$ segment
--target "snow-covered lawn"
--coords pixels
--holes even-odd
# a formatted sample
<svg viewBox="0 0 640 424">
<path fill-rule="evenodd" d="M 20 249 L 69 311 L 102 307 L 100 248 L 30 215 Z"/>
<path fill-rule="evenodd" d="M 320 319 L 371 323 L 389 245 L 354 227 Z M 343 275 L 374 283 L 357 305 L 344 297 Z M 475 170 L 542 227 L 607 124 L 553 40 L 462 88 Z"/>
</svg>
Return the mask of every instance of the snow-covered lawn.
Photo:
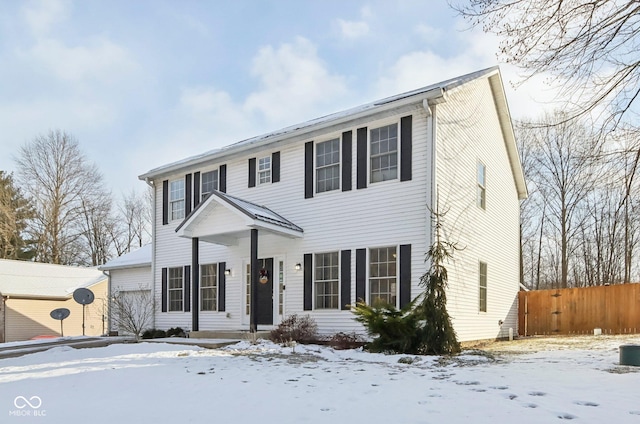
<svg viewBox="0 0 640 424">
<path fill-rule="evenodd" d="M 0 360 L 0 422 L 81 423 L 356 423 L 548 423 L 572 419 L 584 423 L 640 423 L 640 367 L 619 366 L 619 345 L 640 342 L 640 337 L 591 336 L 496 343 L 452 358 L 371 354 L 357 350 L 337 351 L 327 347 L 311 346 L 282 347 L 266 342 L 254 345 L 245 342 L 219 350 L 159 343 L 117 344 L 102 348 L 80 349 L 61 347 L 20 357 Z"/>
</svg>

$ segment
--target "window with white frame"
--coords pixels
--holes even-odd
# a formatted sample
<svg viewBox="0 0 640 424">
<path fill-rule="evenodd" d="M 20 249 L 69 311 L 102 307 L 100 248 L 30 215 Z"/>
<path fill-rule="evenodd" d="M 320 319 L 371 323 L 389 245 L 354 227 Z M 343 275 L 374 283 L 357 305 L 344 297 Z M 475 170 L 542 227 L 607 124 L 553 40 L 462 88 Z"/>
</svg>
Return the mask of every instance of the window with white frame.
<svg viewBox="0 0 640 424">
<path fill-rule="evenodd" d="M 487 312 L 487 264 L 483 262 L 479 262 L 479 312 Z"/>
<path fill-rule="evenodd" d="M 389 180 L 396 179 L 398 175 L 398 123 L 393 124 L 370 130 L 370 180 L 372 183 Z"/>
<path fill-rule="evenodd" d="M 396 306 L 397 292 L 397 259 L 396 246 L 391 247 L 375 248 L 369 249 L 369 304 L 374 305 L 383 303 Z"/>
<path fill-rule="evenodd" d="M 206 172 L 201 174 L 201 198 L 203 201 L 205 197 L 214 190 L 218 190 L 219 185 L 218 170 Z"/>
<path fill-rule="evenodd" d="M 201 293 L 200 297 L 201 311 L 217 311 L 217 264 L 206 264 L 201 266 L 200 271 L 200 289 Z"/>
<path fill-rule="evenodd" d="M 170 183 L 169 199 L 170 211 L 170 219 L 172 220 L 183 219 L 185 215 L 185 180 L 175 180 Z"/>
<path fill-rule="evenodd" d="M 258 162 L 258 180 L 259 184 L 267 183 L 271 183 L 271 157 L 267 156 L 259 159 Z"/>
<path fill-rule="evenodd" d="M 477 206 L 483 209 L 486 209 L 486 168 L 484 164 L 478 161 L 477 166 Z"/>
<path fill-rule="evenodd" d="M 170 311 L 183 311 L 183 267 L 179 267 L 175 268 L 168 268 L 168 298 L 169 302 L 168 309 Z"/>
<path fill-rule="evenodd" d="M 246 287 L 245 294 L 245 314 L 248 315 L 250 314 L 251 302 L 251 265 L 249 262 L 247 265 L 246 263 L 245 282 Z"/>
<path fill-rule="evenodd" d="M 334 139 L 323 142 L 317 144 L 316 149 L 316 193 L 340 189 L 340 139 Z"/>
<path fill-rule="evenodd" d="M 338 279 L 339 268 L 338 265 L 338 252 L 325 253 L 315 254 L 315 276 L 314 280 L 315 292 L 315 309 L 338 309 L 339 304 Z"/>
<path fill-rule="evenodd" d="M 284 262 L 279 260 L 278 264 L 278 268 L 279 302 L 279 315 L 283 315 L 284 311 L 284 292 L 285 288 L 284 281 Z"/>
</svg>

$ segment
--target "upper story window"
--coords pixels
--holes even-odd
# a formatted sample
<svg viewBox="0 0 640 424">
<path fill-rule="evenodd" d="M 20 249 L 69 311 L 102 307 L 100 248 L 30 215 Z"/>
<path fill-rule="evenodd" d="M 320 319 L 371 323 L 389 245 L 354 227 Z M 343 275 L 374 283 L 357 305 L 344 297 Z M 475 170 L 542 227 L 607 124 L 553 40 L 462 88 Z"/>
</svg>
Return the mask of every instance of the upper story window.
<svg viewBox="0 0 640 424">
<path fill-rule="evenodd" d="M 315 161 L 316 169 L 316 193 L 340 189 L 340 139 L 334 139 L 323 142 L 317 144 Z"/>
<path fill-rule="evenodd" d="M 486 209 L 486 168 L 484 164 L 478 161 L 477 166 L 477 206 L 483 209 Z"/>
<path fill-rule="evenodd" d="M 388 304 L 396 306 L 397 292 L 397 261 L 396 246 L 391 247 L 373 248 L 369 250 L 369 305 L 375 305 L 381 303 Z"/>
<path fill-rule="evenodd" d="M 208 172 L 202 173 L 201 178 L 201 198 L 203 201 L 205 197 L 214 190 L 219 190 L 219 177 L 218 170 Z"/>
<path fill-rule="evenodd" d="M 201 265 L 200 278 L 201 279 L 200 284 L 201 293 L 200 300 L 201 304 L 200 311 L 217 311 L 217 264 L 207 264 L 205 265 Z"/>
<path fill-rule="evenodd" d="M 329 253 L 315 254 L 315 279 L 314 283 L 315 289 L 315 309 L 338 309 L 339 301 L 339 279 L 338 252 L 333 252 Z"/>
<path fill-rule="evenodd" d="M 170 213 L 170 219 L 172 220 L 183 219 L 185 215 L 185 182 L 182 178 L 181 180 L 170 181 L 169 199 Z"/>
<path fill-rule="evenodd" d="M 487 264 L 483 262 L 479 262 L 479 312 L 487 312 Z"/>
<path fill-rule="evenodd" d="M 178 267 L 176 268 L 169 268 L 168 273 L 168 296 L 169 304 L 168 311 L 183 311 L 183 267 Z"/>
<path fill-rule="evenodd" d="M 398 177 L 398 123 L 370 130 L 370 179 L 371 183 L 395 179 Z"/>
<path fill-rule="evenodd" d="M 267 156 L 259 159 L 258 162 L 258 180 L 259 184 L 267 183 L 271 183 L 271 157 Z"/>
</svg>

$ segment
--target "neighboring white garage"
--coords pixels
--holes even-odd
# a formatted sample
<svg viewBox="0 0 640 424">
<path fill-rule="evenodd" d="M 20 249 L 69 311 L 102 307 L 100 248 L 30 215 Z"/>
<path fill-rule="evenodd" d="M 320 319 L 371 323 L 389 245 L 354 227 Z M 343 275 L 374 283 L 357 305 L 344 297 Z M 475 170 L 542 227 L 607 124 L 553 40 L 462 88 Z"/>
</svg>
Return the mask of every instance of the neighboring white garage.
<svg viewBox="0 0 640 424">
<path fill-rule="evenodd" d="M 153 327 L 154 313 L 153 297 L 151 292 L 152 282 L 152 271 L 151 267 L 152 249 L 150 244 L 114 259 L 99 267 L 100 270 L 107 271 L 109 275 L 109 288 L 111 307 L 111 311 L 109 323 L 109 334 L 131 335 Z"/>
</svg>

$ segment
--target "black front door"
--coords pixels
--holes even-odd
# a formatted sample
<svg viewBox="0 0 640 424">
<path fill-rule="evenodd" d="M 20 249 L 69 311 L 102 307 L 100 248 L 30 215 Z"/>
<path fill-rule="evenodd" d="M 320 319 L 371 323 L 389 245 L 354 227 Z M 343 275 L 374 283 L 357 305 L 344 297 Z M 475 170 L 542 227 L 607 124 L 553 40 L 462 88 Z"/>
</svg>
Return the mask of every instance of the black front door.
<svg viewBox="0 0 640 424">
<path fill-rule="evenodd" d="M 273 258 L 258 259 L 259 266 L 257 294 L 257 324 L 262 325 L 273 325 L 273 319 Z"/>
</svg>

